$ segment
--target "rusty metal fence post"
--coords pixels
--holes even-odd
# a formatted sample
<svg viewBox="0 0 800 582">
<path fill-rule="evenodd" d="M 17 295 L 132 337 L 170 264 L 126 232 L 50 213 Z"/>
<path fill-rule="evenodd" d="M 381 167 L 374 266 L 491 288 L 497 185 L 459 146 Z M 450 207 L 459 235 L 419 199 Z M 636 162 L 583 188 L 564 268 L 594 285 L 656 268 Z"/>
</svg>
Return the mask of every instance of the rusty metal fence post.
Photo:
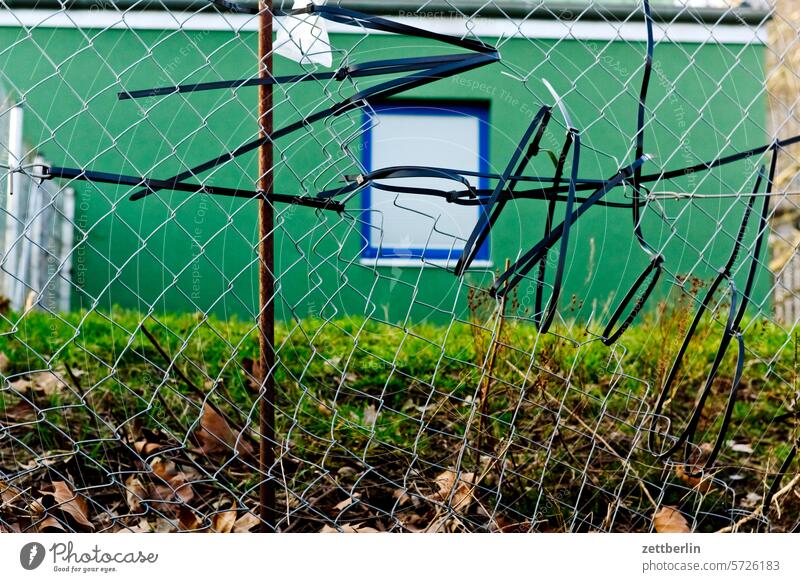
<svg viewBox="0 0 800 582">
<path fill-rule="evenodd" d="M 275 509 L 275 487 L 268 474 L 274 462 L 275 425 L 274 346 L 274 293 L 275 287 L 274 264 L 274 217 L 273 208 L 267 197 L 273 190 L 274 179 L 273 168 L 273 150 L 271 140 L 267 139 L 259 149 L 259 189 L 262 193 L 259 204 L 259 360 L 261 377 L 259 437 L 260 442 L 259 465 L 261 482 L 259 489 L 260 507 L 263 529 L 272 531 L 276 528 Z M 260 6 L 258 43 L 259 65 L 259 76 L 264 79 L 272 74 L 273 25 L 272 0 L 261 0 Z M 272 85 L 262 83 L 259 87 L 259 122 L 261 136 L 270 136 L 273 130 L 273 102 Z"/>
</svg>

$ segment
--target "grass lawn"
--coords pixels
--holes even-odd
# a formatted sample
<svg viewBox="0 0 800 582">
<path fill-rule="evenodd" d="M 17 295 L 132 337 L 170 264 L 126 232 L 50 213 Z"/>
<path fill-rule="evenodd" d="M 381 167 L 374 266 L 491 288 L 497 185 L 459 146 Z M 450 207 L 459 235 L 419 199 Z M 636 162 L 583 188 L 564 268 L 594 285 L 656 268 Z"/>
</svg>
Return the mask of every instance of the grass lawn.
<svg viewBox="0 0 800 582">
<path fill-rule="evenodd" d="M 445 326 L 418 324 L 396 325 L 371 319 L 307 320 L 281 324 L 277 330 L 277 458 L 269 474 L 276 482 L 283 531 L 357 530 L 428 531 L 652 531 L 654 513 L 665 505 L 678 508 L 695 531 L 716 531 L 757 510 L 796 437 L 797 343 L 784 329 L 756 319 L 744 327 L 747 355 L 743 379 L 719 461 L 712 471 L 696 476 L 680 457 L 658 462 L 648 447 L 648 432 L 654 431 L 656 449 L 684 426 L 716 350 L 720 323 L 705 320 L 658 423 L 648 415 L 693 313 L 681 299 L 640 319 L 616 346 L 606 347 L 579 324 L 540 337 L 531 323 L 474 311 L 472 319 Z M 252 517 L 261 477 L 258 471 L 258 337 L 252 323 L 190 315 L 150 315 L 120 310 L 109 313 L 5 314 L 0 337 L 3 383 L 0 389 L 0 530 L 153 531 L 191 530 L 248 531 L 258 522 Z M 699 465 L 716 439 L 735 363 L 731 348 L 704 409 L 688 461 Z M 768 512 L 774 530 L 791 529 L 798 520 L 799 496 L 785 491 Z M 782 479 L 784 485 L 799 473 L 796 462 Z M 742 527 L 743 531 L 766 527 L 755 518 Z"/>
</svg>

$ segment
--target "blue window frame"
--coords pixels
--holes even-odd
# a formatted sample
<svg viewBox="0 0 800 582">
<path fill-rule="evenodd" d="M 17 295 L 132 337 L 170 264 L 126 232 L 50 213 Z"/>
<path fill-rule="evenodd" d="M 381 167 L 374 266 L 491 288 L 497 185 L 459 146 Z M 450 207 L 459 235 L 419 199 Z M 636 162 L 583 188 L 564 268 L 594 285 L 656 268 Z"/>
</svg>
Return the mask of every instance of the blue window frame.
<svg viewBox="0 0 800 582">
<path fill-rule="evenodd" d="M 421 165 L 446 167 L 489 173 L 489 140 L 488 105 L 453 102 L 424 102 L 392 101 L 374 107 L 365 124 L 368 128 L 365 134 L 362 162 L 367 171 L 383 167 L 402 165 Z M 449 204 L 442 198 L 409 194 L 399 194 L 367 188 L 361 195 L 364 211 L 362 230 L 366 245 L 362 250 L 362 258 L 367 260 L 412 261 L 440 261 L 453 264 L 460 256 L 466 239 L 476 222 L 483 207 Z M 453 183 L 435 179 L 415 179 L 413 186 L 436 187 L 438 182 L 447 189 L 456 187 Z M 476 265 L 490 261 L 488 239 L 476 255 Z M 489 180 L 484 177 L 469 179 L 478 188 L 489 188 Z M 396 185 L 412 186 L 411 179 L 397 181 Z"/>
</svg>

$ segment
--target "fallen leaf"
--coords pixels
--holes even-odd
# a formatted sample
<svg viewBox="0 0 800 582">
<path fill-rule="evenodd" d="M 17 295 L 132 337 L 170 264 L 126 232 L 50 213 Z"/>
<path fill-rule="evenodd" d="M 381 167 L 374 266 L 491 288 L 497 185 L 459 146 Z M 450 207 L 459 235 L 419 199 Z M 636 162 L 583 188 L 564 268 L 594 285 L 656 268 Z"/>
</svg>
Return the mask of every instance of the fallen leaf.
<svg viewBox="0 0 800 582">
<path fill-rule="evenodd" d="M 127 526 L 120 529 L 119 532 L 126 533 L 149 533 L 153 531 L 151 527 L 146 518 L 141 518 L 136 525 L 132 526 Z"/>
<path fill-rule="evenodd" d="M 253 449 L 244 438 L 237 438 L 237 434 L 232 430 L 224 417 L 211 406 L 206 403 L 203 408 L 199 430 L 195 433 L 200 446 L 201 452 L 208 455 L 228 452 L 235 449 L 241 455 L 247 457 L 253 457 Z"/>
<path fill-rule="evenodd" d="M 356 494 L 355 496 L 349 497 L 342 501 L 338 503 L 334 506 L 334 510 L 341 511 L 353 504 L 357 502 L 361 494 Z"/>
<path fill-rule="evenodd" d="M 126 493 L 126 498 L 127 504 L 131 512 L 140 512 L 142 509 L 142 500 L 148 497 L 147 489 L 138 477 L 132 475 L 125 481 Z"/>
<path fill-rule="evenodd" d="M 212 518 L 212 530 L 217 533 L 231 533 L 235 524 L 237 516 L 237 511 L 234 509 L 229 510 L 214 514 Z"/>
<path fill-rule="evenodd" d="M 438 488 L 437 495 L 438 500 L 445 502 L 449 502 L 453 510 L 462 513 L 466 512 L 472 502 L 473 488 L 475 477 L 475 473 L 462 473 L 460 480 L 455 472 L 447 470 L 436 477 L 435 482 Z"/>
<path fill-rule="evenodd" d="M 165 447 L 158 443 L 153 443 L 149 442 L 145 439 L 140 440 L 135 442 L 134 445 L 135 450 L 141 455 L 148 456 L 155 453 Z"/>
<path fill-rule="evenodd" d="M 412 533 L 420 533 L 425 531 L 429 520 L 426 516 L 415 513 L 407 513 L 399 520 L 402 527 L 406 530 Z"/>
<path fill-rule="evenodd" d="M 18 402 L 11 406 L 7 406 L 0 417 L 0 422 L 4 418 L 14 421 L 22 422 L 36 419 L 38 416 L 36 409 L 28 402 L 22 399 L 21 398 Z"/>
<path fill-rule="evenodd" d="M 245 533 L 250 531 L 261 524 L 261 520 L 256 515 L 251 512 L 247 512 L 237 519 L 233 528 L 233 533 Z"/>
<path fill-rule="evenodd" d="M 366 527 L 359 523 L 360 524 L 350 525 L 347 524 L 336 527 L 326 525 L 321 529 L 319 533 L 379 533 L 379 530 L 371 527 Z"/>
<path fill-rule="evenodd" d="M 185 472 L 178 470 L 174 462 L 155 457 L 150 464 L 154 474 L 161 483 L 157 483 L 152 492 L 153 498 L 167 502 L 180 501 L 178 502 L 186 503 L 192 500 L 194 496 L 194 492 L 189 482 L 189 477 Z"/>
<path fill-rule="evenodd" d="M 54 481 L 53 486 L 54 490 L 52 494 L 57 507 L 72 517 L 79 524 L 92 530 L 95 528 L 88 518 L 88 503 L 84 497 L 75 493 L 67 483 L 63 481 Z"/>
<path fill-rule="evenodd" d="M 421 503 L 419 496 L 415 495 L 410 495 L 408 489 L 397 489 L 393 491 L 392 496 L 397 502 L 397 506 L 401 507 L 405 505 L 410 504 L 414 507 L 418 507 Z"/>
<path fill-rule="evenodd" d="M 169 520 L 162 518 L 158 518 L 155 522 L 150 524 L 152 531 L 159 533 L 172 533 L 177 531 L 177 527 L 175 523 Z"/>
<path fill-rule="evenodd" d="M 677 508 L 670 506 L 663 506 L 659 511 L 654 514 L 653 521 L 656 532 L 661 533 L 689 533 L 690 529 L 689 524 Z"/>
<path fill-rule="evenodd" d="M 47 396 L 51 396 L 65 390 L 69 390 L 69 386 L 56 371 L 49 371 L 45 372 L 36 372 L 29 374 L 27 378 L 21 378 L 12 382 L 11 387 L 18 392 L 23 392 L 29 389 L 35 392 L 40 392 Z"/>
<path fill-rule="evenodd" d="M 675 470 L 677 476 L 682 482 L 701 493 L 708 493 L 713 487 L 713 477 L 709 474 L 703 474 L 703 469 L 695 466 L 686 466 L 682 464 L 677 464 Z"/>
<path fill-rule="evenodd" d="M 202 525 L 202 520 L 198 517 L 196 513 L 186 506 L 182 505 L 179 510 L 178 515 L 180 531 L 192 531 L 200 529 Z"/>
<path fill-rule="evenodd" d="M 23 495 L 22 491 L 17 488 L 2 481 L 0 481 L 0 509 L 11 507 L 18 505 Z"/>
<path fill-rule="evenodd" d="M 39 533 L 63 533 L 66 531 L 62 523 L 58 521 L 58 520 L 51 516 L 48 516 L 36 524 L 36 528 Z"/>
</svg>

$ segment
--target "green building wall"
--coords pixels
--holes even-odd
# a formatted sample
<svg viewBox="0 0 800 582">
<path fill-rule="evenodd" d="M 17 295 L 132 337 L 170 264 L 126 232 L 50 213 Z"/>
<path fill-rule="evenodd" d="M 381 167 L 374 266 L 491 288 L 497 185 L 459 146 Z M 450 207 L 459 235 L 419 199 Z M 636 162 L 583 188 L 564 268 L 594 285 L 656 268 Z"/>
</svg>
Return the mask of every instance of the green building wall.
<svg viewBox="0 0 800 582">
<path fill-rule="evenodd" d="M 25 136 L 52 164 L 164 178 L 255 137 L 256 89 L 252 88 L 130 101 L 117 101 L 116 91 L 188 82 L 250 77 L 255 71 L 255 34 L 213 31 L 90 30 L 0 27 L 0 79 L 8 92 L 25 98 L 26 116 Z M 164 192 L 139 202 L 127 201 L 128 188 L 74 182 L 78 246 L 73 257 L 74 307 L 80 308 L 119 306 L 148 310 L 212 311 L 224 317 L 252 318 L 257 303 L 257 202 Z M 562 94 L 585 143 L 580 172 L 583 176 L 609 175 L 631 158 L 644 43 L 627 41 L 545 40 L 514 38 L 502 41 L 503 65 L 493 65 L 415 90 L 403 98 L 486 102 L 490 115 L 490 166 L 497 172 L 503 168 L 533 113 L 550 98 L 540 79 L 545 78 Z M 378 267 L 360 264 L 358 213 L 340 215 L 279 206 L 276 253 L 281 292 L 279 316 L 367 314 L 397 322 L 406 318 L 446 320 L 464 313 L 467 289 L 450 273 L 438 268 Z M 663 43 L 657 45 L 654 76 L 648 101 L 655 119 L 646 132 L 646 151 L 657 156 L 650 169 L 681 167 L 766 140 L 763 46 Z M 575 227 L 568 258 L 562 310 L 568 315 L 586 317 L 629 287 L 648 260 L 633 238 L 629 210 L 593 208 Z M 666 241 L 667 266 L 672 273 L 709 276 L 729 251 L 744 205 L 727 198 L 687 204 L 683 201 L 661 203 L 669 222 L 648 211 L 643 227 L 650 241 Z M 277 192 L 310 194 L 354 168 L 332 141 L 332 134 L 351 135 L 363 120 L 359 112 L 278 142 Z M 468 284 L 487 287 L 493 272 L 534 244 L 544 229 L 544 203 L 522 200 L 510 205 L 490 235 L 493 267 L 468 273 Z M 444 47 L 393 36 L 333 34 L 333 46 L 353 50 L 360 60 L 450 52 Z M 322 84 L 276 88 L 276 126 L 291 122 L 321 99 Z M 713 174 L 689 176 L 674 187 L 713 193 L 743 188 L 753 168 L 744 163 Z M 251 189 L 257 172 L 255 155 L 248 155 L 218 171 L 210 183 Z M 297 65 L 276 56 L 276 73 L 298 71 Z M 517 298 L 524 304 L 530 301 L 529 287 L 522 285 Z M 534 168 L 549 173 L 549 161 L 544 155 Z M 530 73 L 525 83 L 509 74 L 513 71 Z M 764 272 L 757 297 L 764 296 L 768 280 Z M 355 156 L 361 141 L 349 144 Z M 619 189 L 609 199 L 624 200 Z"/>
</svg>

